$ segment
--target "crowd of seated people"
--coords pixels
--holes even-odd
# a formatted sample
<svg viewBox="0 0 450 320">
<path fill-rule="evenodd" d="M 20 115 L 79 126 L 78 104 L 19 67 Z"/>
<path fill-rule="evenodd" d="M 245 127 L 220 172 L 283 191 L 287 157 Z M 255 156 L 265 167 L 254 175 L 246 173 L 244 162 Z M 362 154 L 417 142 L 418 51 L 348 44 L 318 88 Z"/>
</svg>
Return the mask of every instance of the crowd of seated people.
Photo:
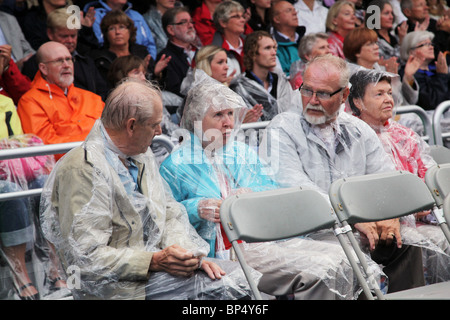
<svg viewBox="0 0 450 320">
<path fill-rule="evenodd" d="M 197 138 L 193 122 L 205 122 L 210 116 L 207 108 L 194 116 L 185 117 L 188 99 L 208 80 L 228 94 L 232 91 L 241 97 L 239 108 L 222 108 L 230 113 L 218 112 L 220 117 L 234 117 L 238 124 L 270 120 L 271 133 L 281 128 L 286 136 L 278 145 L 287 147 L 277 152 L 294 157 L 289 148 L 300 142 L 291 134 L 316 135 L 329 159 L 332 173 L 341 170 L 338 174 L 355 175 L 354 171 L 346 172 L 334 161 L 346 155 L 331 146 L 341 145 L 347 153 L 355 152 L 340 139 L 343 131 L 353 130 L 353 118 L 365 118 L 346 100 L 351 77 L 362 72 L 380 72 L 387 77 L 394 98 L 393 109 L 405 105 L 417 105 L 431 114 L 440 103 L 450 100 L 450 12 L 446 0 L 371 0 L 363 1 L 337 0 L 153 0 L 146 3 L 130 0 L 58 0 L 0 1 L 0 104 L 14 107 L 14 118 L 2 106 L 1 138 L 30 142 L 31 137 L 40 145 L 89 140 L 89 134 L 101 117 L 110 93 L 128 79 L 150 82 L 160 94 L 162 106 L 161 133 L 171 137 L 178 150 L 194 148 L 177 133 L 187 128 L 192 141 L 200 142 L 200 153 L 212 146 Z M 53 246 L 45 241 L 32 202 L 0 202 L 0 267 L 11 266 L 13 249 L 7 249 L 10 229 L 5 212 L 19 206 L 23 219 L 13 227 L 23 233 L 32 228 L 34 237 L 9 242 L 19 245 L 21 277 L 13 278 L 11 289 L 0 291 L 0 298 L 36 299 L 65 288 Z M 200 184 L 188 191 L 178 189 L 181 177 L 172 166 L 176 153 L 171 155 L 156 143 L 151 145 L 158 167 L 167 159 L 161 172 L 177 200 L 185 205 L 190 222 L 209 245 L 209 258 L 230 259 L 229 254 L 215 254 L 229 247 L 214 219 L 206 214 L 211 207 L 219 208 L 223 196 L 220 184 L 225 176 L 237 185 L 235 190 L 260 191 L 262 181 L 258 187 L 238 181 L 229 170 L 221 177 L 210 168 L 217 169 L 208 157 L 208 166 L 190 172 L 190 179 Z M 287 282 L 281 291 L 266 284 L 268 270 L 262 268 L 249 248 L 254 268 L 263 273 L 262 282 L 268 295 L 298 298 L 356 299 L 361 291 L 355 287 L 349 295 L 340 294 L 340 288 L 330 287 L 335 278 L 325 279 L 316 273 L 295 271 L 297 279 L 283 278 Z M 43 248 L 37 254 L 51 262 L 52 272 L 47 273 L 47 287 L 26 273 L 26 265 L 31 261 L 29 248 L 33 241 Z M 289 171 L 290 163 L 278 163 L 284 169 L 263 182 L 273 188 L 296 184 L 295 175 Z M 312 184 L 325 194 L 328 185 L 297 161 L 312 180 L 299 179 L 300 183 Z M 331 68 L 328 77 L 322 79 L 321 68 L 308 66 L 323 56 L 340 58 L 339 63 L 331 59 L 322 61 Z M 2 188 L 11 191 L 30 188 L 31 183 L 20 183 L 1 176 Z M 191 206 L 189 200 L 205 196 L 198 194 L 207 173 L 205 190 L 211 193 L 201 205 Z M 445 247 L 434 264 L 415 261 L 431 269 L 444 263 L 449 250 Z M 335 68 L 342 68 L 342 60 L 347 68 L 338 82 L 328 82 Z M 261 175 L 258 168 L 243 166 L 239 176 Z M 388 116 L 390 129 L 396 124 L 407 126 L 394 112 Z M 303 291 L 291 283 L 301 279 L 316 289 Z M 43 185 L 54 164 L 39 173 L 39 184 Z M 379 281 L 391 276 L 391 270 L 376 269 Z M 279 250 L 287 255 L 293 250 L 303 248 L 303 243 Z M 450 275 L 438 273 L 426 279 L 450 280 Z M 11 118 L 20 125 L 19 134 L 9 128 Z M 394 164 L 376 164 L 377 170 L 395 169 Z M 408 263 L 418 255 L 405 250 L 398 254 L 408 256 Z M 335 277 L 351 272 L 341 265 Z M 327 108 L 334 99 L 336 109 L 331 114 Z M 423 259 L 435 252 L 431 243 Z M 64 155 L 57 154 L 50 159 L 57 163 Z M 367 133 L 369 142 L 381 134 Z M 378 152 L 387 149 L 378 144 L 373 148 Z M 270 161 L 261 157 L 261 163 L 270 167 Z M 414 279 L 414 285 L 422 285 L 422 279 Z M 220 93 L 212 103 L 220 104 Z M 228 137 L 233 126 L 222 133 Z M 298 128 L 291 122 L 298 117 Z M 366 167 L 357 173 L 369 173 Z M 410 238 L 407 245 L 417 245 Z M 414 122 L 410 129 L 417 130 Z"/>
</svg>

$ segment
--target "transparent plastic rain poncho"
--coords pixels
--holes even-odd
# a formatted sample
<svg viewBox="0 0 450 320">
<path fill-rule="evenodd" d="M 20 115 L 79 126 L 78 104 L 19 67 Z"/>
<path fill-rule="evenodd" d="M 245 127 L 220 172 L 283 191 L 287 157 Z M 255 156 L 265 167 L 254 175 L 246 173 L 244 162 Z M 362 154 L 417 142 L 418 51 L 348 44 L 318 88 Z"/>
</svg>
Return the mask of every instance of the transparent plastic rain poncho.
<svg viewBox="0 0 450 320">
<path fill-rule="evenodd" d="M 229 254 L 230 245 L 219 222 L 203 218 L 209 214 L 214 215 L 214 211 L 219 208 L 221 201 L 229 196 L 237 193 L 267 190 L 275 187 L 274 183 L 265 172 L 265 168 L 258 158 L 256 149 L 239 140 L 245 135 L 239 130 L 246 108 L 242 98 L 227 87 L 211 78 L 206 78 L 192 87 L 187 96 L 181 126 L 182 141 L 180 145 L 161 166 L 160 170 L 161 174 L 169 184 L 176 199 L 185 205 L 191 222 L 198 232 L 210 245 L 210 257 L 220 257 Z M 233 114 L 233 129 L 229 128 L 228 132 L 230 135 L 226 144 L 223 143 L 222 134 L 218 129 L 203 130 L 202 121 L 208 112 L 219 113 L 225 117 L 230 110 Z M 215 140 L 206 146 L 204 142 L 209 142 Z"/>
<path fill-rule="evenodd" d="M 337 120 L 322 128 L 311 124 L 305 119 L 302 112 L 288 111 L 275 117 L 268 126 L 266 134 L 261 144 L 267 148 L 264 159 L 268 162 L 274 174 L 274 179 L 283 187 L 303 186 L 316 190 L 328 200 L 328 191 L 332 182 L 338 179 L 348 177 L 386 171 L 394 171 L 395 167 L 385 152 L 376 134 L 366 123 L 343 111 L 338 112 Z M 299 252 L 304 248 L 308 248 L 308 255 L 296 257 L 292 256 L 289 264 L 304 267 L 302 271 L 318 278 L 340 299 L 354 299 L 361 292 L 350 266 L 340 245 L 330 229 L 307 236 L 288 246 L 285 252 L 292 252 L 294 244 L 299 248 Z M 369 258 L 370 265 L 381 286 L 387 289 L 388 283 L 381 267 Z M 261 260 L 267 254 L 264 250 L 260 249 Z"/>
<path fill-rule="evenodd" d="M 388 73 L 392 79 L 393 96 L 395 105 L 397 109 L 401 108 L 404 106 L 416 105 L 418 98 L 419 91 L 418 88 L 419 86 L 416 80 L 414 87 L 417 89 L 415 89 L 405 82 L 407 81 L 403 81 L 398 74 Z M 396 121 L 407 127 L 413 129 L 417 134 L 423 135 L 425 131 L 423 123 L 421 119 L 418 114 L 412 113 L 404 113 L 396 115 Z M 349 69 L 352 75 L 353 74 L 361 70 L 371 70 L 356 64 L 348 63 Z M 384 67 L 379 65 L 378 63 L 375 63 L 372 70 L 382 72 L 386 72 Z"/>
<path fill-rule="evenodd" d="M 298 90 L 293 90 L 289 81 L 283 73 L 273 74 L 269 74 L 269 76 L 277 77 L 276 86 L 276 92 L 277 98 L 273 97 L 261 84 L 245 75 L 251 71 L 246 71 L 246 73 L 237 76 L 231 81 L 230 86 L 231 89 L 239 94 L 244 100 L 249 110 L 257 104 L 263 104 L 263 114 L 260 119 L 263 121 L 271 121 L 275 115 L 293 108 L 294 109 L 301 109 L 301 97 Z"/>
<path fill-rule="evenodd" d="M 43 237 L 38 217 L 39 211 L 39 196 L 0 201 L 0 300 L 20 299 L 24 296 L 31 296 L 32 292 L 21 288 L 28 284 L 32 285 L 38 293 L 32 299 L 52 299 L 64 297 L 70 294 L 61 281 L 56 281 L 62 272 L 58 260 L 55 256 L 53 248 Z M 4 160 L 0 160 L 0 193 L 6 193 L 35 189 L 43 186 L 55 163 L 53 155 L 47 156 L 38 156 Z M 0 149 L 11 149 L 43 145 L 42 140 L 32 134 L 21 134 L 0 140 Z"/>
<path fill-rule="evenodd" d="M 180 106 L 182 102 L 182 98 L 169 91 L 163 91 L 161 92 L 163 104 L 163 115 L 161 123 L 162 134 L 168 137 L 172 137 L 174 133 L 180 126 L 172 121 L 171 116 L 166 107 L 167 106 Z M 171 152 L 162 144 L 158 142 L 153 142 L 151 146 L 152 151 L 154 154 L 159 165 L 169 154 Z M 175 144 L 177 143 L 176 139 L 171 141 Z"/>
<path fill-rule="evenodd" d="M 386 153 L 395 165 L 396 169 L 410 172 L 424 179 L 427 170 L 436 164 L 430 153 L 430 147 L 417 133 L 392 119 L 388 119 L 384 124 L 374 122 L 369 124 L 377 134 Z M 426 281 L 430 283 L 450 280 L 450 272 L 448 266 L 450 262 L 450 247 L 441 230 L 436 224 L 435 216 L 431 212 L 417 221 L 413 214 L 402 219 L 402 233 L 404 243 L 423 247 L 423 260 L 426 273 Z M 375 106 L 366 106 L 364 98 L 367 87 L 377 85 L 382 77 L 393 77 L 390 73 L 371 70 L 361 70 L 353 75 L 350 80 L 352 85 L 349 100 L 359 100 L 361 106 L 359 110 L 364 119 L 364 113 L 370 112 L 371 117 L 377 113 L 367 109 Z"/>
<path fill-rule="evenodd" d="M 42 227 L 45 235 L 55 246 L 66 271 L 69 286 L 75 299 L 234 299 L 248 296 L 249 289 L 241 270 L 235 266 L 221 265 L 228 274 L 220 280 L 212 280 L 202 271 L 196 271 L 193 277 L 174 277 L 165 272 L 148 272 L 153 253 L 175 244 L 197 255 L 206 256 L 209 251 L 208 245 L 199 236 L 190 224 L 184 207 L 173 199 L 170 189 L 158 173 L 158 165 L 151 150 L 133 157 L 127 161 L 128 165 L 134 164 L 139 170 L 139 190 L 129 171 L 118 157 L 126 157 L 115 146 L 100 121 L 98 119 L 83 145 L 72 150 L 58 162 L 51 174 L 43 190 L 41 206 Z"/>
<path fill-rule="evenodd" d="M 210 255 L 224 259 L 234 258 L 229 250 L 230 246 L 219 223 L 208 220 L 208 212 L 211 218 L 220 206 L 220 201 L 230 195 L 242 192 L 256 192 L 280 187 L 273 179 L 269 168 L 259 157 L 260 150 L 242 142 L 243 132 L 239 130 L 239 124 L 242 117 L 239 110 L 245 107 L 241 98 L 227 87 L 217 82 L 205 81 L 190 90 L 188 95 L 181 125 L 185 130 L 182 142 L 162 164 L 160 168 L 161 174 L 168 182 L 176 199 L 186 206 L 190 221 L 199 233 L 210 245 Z M 359 288 L 343 252 L 337 255 L 339 243 L 330 251 L 330 243 L 321 242 L 311 247 L 311 241 L 298 238 L 287 241 L 248 244 L 241 242 L 246 260 L 251 267 L 263 273 L 258 286 L 264 293 L 275 296 L 294 296 L 298 298 L 312 299 L 341 298 L 353 299 L 359 294 Z M 225 146 L 210 144 L 203 148 L 202 142 L 208 140 L 208 132 L 203 132 L 202 121 L 210 108 L 217 112 L 233 108 L 235 124 L 233 131 Z M 315 292 L 309 296 L 309 289 Z"/>
</svg>

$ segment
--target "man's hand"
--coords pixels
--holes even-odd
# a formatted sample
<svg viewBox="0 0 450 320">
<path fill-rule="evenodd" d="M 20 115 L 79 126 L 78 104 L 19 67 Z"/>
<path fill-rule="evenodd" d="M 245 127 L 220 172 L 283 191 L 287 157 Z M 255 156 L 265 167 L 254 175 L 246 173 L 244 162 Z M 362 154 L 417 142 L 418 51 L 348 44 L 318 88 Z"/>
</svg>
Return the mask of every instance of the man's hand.
<svg viewBox="0 0 450 320">
<path fill-rule="evenodd" d="M 199 257 L 195 257 L 193 253 L 177 245 L 173 245 L 153 254 L 153 257 L 149 267 L 149 271 L 163 271 L 175 276 L 189 277 L 193 275 L 195 270 L 199 268 L 201 259 Z"/>
<path fill-rule="evenodd" d="M 399 219 L 391 219 L 389 220 L 380 221 L 376 222 L 362 223 L 355 224 L 355 228 L 366 237 L 369 242 L 369 246 L 371 251 L 375 250 L 376 247 L 379 243 L 388 246 L 390 245 L 395 237 L 399 248 L 402 246 L 402 242 L 400 232 L 400 224 Z"/>
<path fill-rule="evenodd" d="M 402 245 L 402 241 L 400 231 L 400 223 L 399 219 L 390 219 L 388 220 L 379 221 L 376 223 L 377 227 L 379 236 L 381 242 L 388 246 L 392 243 L 394 238 L 396 239 L 397 245 L 400 249 Z"/>
<path fill-rule="evenodd" d="M 376 223 L 372 222 L 368 222 L 370 223 L 359 223 L 355 224 L 355 228 L 363 235 L 366 237 L 369 242 L 369 246 L 371 251 L 375 250 L 379 240 Z"/>
<path fill-rule="evenodd" d="M 170 56 L 166 56 L 164 53 L 159 60 L 156 62 L 154 69 L 154 73 L 156 76 L 160 76 L 162 71 L 166 68 L 171 60 L 172 57 Z M 150 55 L 147 55 L 148 59 L 150 59 Z M 148 63 L 147 64 L 148 66 Z"/>
<path fill-rule="evenodd" d="M 150 264 L 149 271 L 163 271 L 175 276 L 191 277 L 198 268 L 202 269 L 213 280 L 222 278 L 222 276 L 226 274 L 218 265 L 213 262 L 206 260 L 202 260 L 202 256 L 196 256 L 191 252 L 177 245 L 173 245 L 166 248 L 161 251 L 154 253 Z"/>
</svg>

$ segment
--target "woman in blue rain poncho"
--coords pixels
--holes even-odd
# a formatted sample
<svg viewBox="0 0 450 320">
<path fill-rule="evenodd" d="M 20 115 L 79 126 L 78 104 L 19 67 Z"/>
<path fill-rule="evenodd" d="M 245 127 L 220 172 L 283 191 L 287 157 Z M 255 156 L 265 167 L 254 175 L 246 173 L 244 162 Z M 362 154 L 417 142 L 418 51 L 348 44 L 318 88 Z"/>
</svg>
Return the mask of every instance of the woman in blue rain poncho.
<svg viewBox="0 0 450 320">
<path fill-rule="evenodd" d="M 246 111 L 246 107 L 242 98 L 226 86 L 212 78 L 208 77 L 189 91 L 186 101 L 184 113 L 181 121 L 182 133 L 182 141 L 179 147 L 161 164 L 160 173 L 169 184 L 177 201 L 183 203 L 187 210 L 190 221 L 200 235 L 209 243 L 211 248 L 209 256 L 227 258 L 231 247 L 220 225 L 219 211 L 222 200 L 231 195 L 239 193 L 266 190 L 276 187 L 276 183 L 269 178 L 267 169 L 259 159 L 255 149 L 239 140 L 244 134 L 238 130 Z"/>
</svg>

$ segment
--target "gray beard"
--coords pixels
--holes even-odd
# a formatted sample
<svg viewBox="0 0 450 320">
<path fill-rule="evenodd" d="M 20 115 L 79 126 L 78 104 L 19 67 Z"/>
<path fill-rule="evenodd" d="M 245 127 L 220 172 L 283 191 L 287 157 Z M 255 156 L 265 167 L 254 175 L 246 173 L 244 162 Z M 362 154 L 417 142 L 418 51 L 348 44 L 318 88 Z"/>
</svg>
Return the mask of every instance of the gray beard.
<svg viewBox="0 0 450 320">
<path fill-rule="evenodd" d="M 302 112 L 304 117 L 307 122 L 313 125 L 319 125 L 324 124 L 328 121 L 332 119 L 338 114 L 339 110 L 334 114 L 330 115 L 328 115 L 324 109 L 320 106 L 318 107 L 308 104 L 306 107 Z M 318 110 L 322 111 L 325 114 L 321 116 L 311 116 L 305 112 L 305 109 L 307 110 L 309 109 Z"/>
</svg>

